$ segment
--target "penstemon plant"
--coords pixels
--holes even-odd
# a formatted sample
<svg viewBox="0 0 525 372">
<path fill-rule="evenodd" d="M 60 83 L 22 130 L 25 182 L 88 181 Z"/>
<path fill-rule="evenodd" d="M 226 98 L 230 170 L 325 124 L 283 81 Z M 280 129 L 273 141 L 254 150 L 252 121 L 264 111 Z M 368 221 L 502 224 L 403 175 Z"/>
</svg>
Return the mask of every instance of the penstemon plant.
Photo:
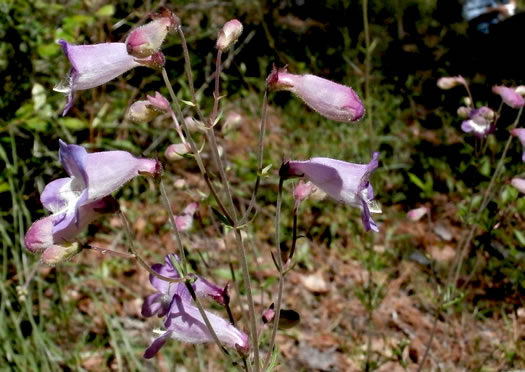
<svg viewBox="0 0 525 372">
<path fill-rule="evenodd" d="M 62 115 L 70 114 L 77 92 L 102 85 L 133 68 L 143 66 L 159 73 L 168 91 L 171 102 L 157 91 L 130 105 L 128 116 L 133 121 L 148 122 L 161 113 L 168 117 L 181 142 L 168 146 L 164 153 L 166 162 L 186 158 L 194 160 L 214 200 L 213 212 L 223 226 L 223 231 L 234 231 L 237 260 L 240 266 L 248 314 L 244 329 L 236 322 L 230 302 L 230 284 L 220 286 L 191 271 L 185 252 L 191 249 L 183 244 L 180 233 L 191 228 L 194 215 L 201 205 L 195 201 L 187 205 L 181 215 L 176 216 L 171 209 L 166 189 L 162 180 L 163 166 L 158 159 L 142 158 L 124 151 L 108 151 L 88 153 L 84 147 L 60 140 L 59 159 L 69 177 L 56 179 L 46 186 L 41 195 L 41 203 L 52 214 L 33 223 L 25 235 L 25 246 L 33 253 L 40 253 L 43 264 L 56 265 L 80 253 L 84 249 L 98 249 L 87 244 L 79 244 L 78 235 L 94 220 L 105 214 L 118 213 L 127 234 L 129 252 L 103 251 L 132 260 L 149 272 L 149 280 L 156 292 L 145 298 L 142 307 L 142 316 L 163 318 L 163 329 L 156 335 L 152 333 L 152 342 L 144 353 L 144 358 L 152 358 L 171 339 L 189 343 L 215 343 L 237 368 L 248 371 L 267 371 L 273 369 L 278 351 L 275 345 L 278 329 L 292 326 L 298 322 L 298 313 L 281 308 L 285 275 L 294 268 L 294 253 L 297 237 L 299 206 L 308 197 L 322 193 L 337 201 L 360 209 L 364 231 L 379 231 L 379 225 L 372 217 L 372 213 L 382 213 L 375 200 L 370 178 L 379 165 L 379 153 L 373 152 L 369 164 L 356 164 L 341 160 L 319 157 L 306 160 L 284 160 L 279 170 L 275 222 L 275 252 L 271 252 L 278 274 L 278 288 L 270 307 L 263 308 L 255 305 L 249 262 L 254 259 L 247 253 L 245 231 L 257 210 L 257 196 L 262 177 L 269 176 L 269 166 L 264 166 L 264 142 L 270 91 L 289 90 L 322 116 L 341 123 L 351 123 L 360 120 L 365 114 L 364 105 L 352 88 L 312 75 L 296 75 L 275 66 L 266 80 L 258 138 L 256 180 L 247 209 L 240 209 L 225 163 L 227 155 L 219 144 L 217 125 L 221 122 L 220 106 L 224 99 L 220 84 L 223 53 L 232 47 L 242 34 L 243 26 L 238 20 L 231 20 L 222 27 L 216 42 L 216 66 L 214 80 L 213 106 L 208 110 L 200 106 L 194 86 L 190 57 L 180 19 L 169 10 L 164 8 L 151 16 L 151 22 L 132 30 L 124 43 L 106 43 L 91 45 L 73 45 L 63 40 L 59 42 L 72 67 L 68 77 L 54 89 L 67 95 L 67 102 Z M 164 263 L 148 263 L 136 248 L 127 215 L 111 195 L 136 176 L 150 176 L 157 180 L 161 197 L 168 210 L 178 252 L 166 252 Z M 174 32 L 181 39 L 185 64 L 185 74 L 191 97 L 186 101 L 177 98 L 164 66 L 167 61 L 161 50 L 163 41 Z M 284 181 L 291 178 L 301 178 L 294 190 L 293 235 L 290 249 L 281 249 L 280 219 Z M 206 310 L 206 299 L 225 308 L 227 318 Z M 182 104 L 193 110 L 198 120 L 189 121 L 182 110 Z M 263 344 L 261 335 L 266 324 L 270 324 L 268 344 Z M 205 139 L 203 146 L 198 145 L 196 132 Z M 240 298 L 239 284 L 234 281 L 232 287 Z"/>
</svg>

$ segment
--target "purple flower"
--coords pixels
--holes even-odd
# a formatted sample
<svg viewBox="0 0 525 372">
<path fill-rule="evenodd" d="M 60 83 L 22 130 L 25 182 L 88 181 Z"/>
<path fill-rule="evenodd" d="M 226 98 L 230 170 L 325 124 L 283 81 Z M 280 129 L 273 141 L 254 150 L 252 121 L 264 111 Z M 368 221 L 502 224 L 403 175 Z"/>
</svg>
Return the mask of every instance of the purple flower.
<svg viewBox="0 0 525 372">
<path fill-rule="evenodd" d="M 512 186 L 522 193 L 525 193 L 525 179 L 519 178 L 513 178 L 511 181 Z"/>
<path fill-rule="evenodd" d="M 504 103 L 511 107 L 516 109 L 525 106 L 525 100 L 515 89 L 503 86 L 493 86 L 492 91 L 496 94 L 500 95 Z"/>
<path fill-rule="evenodd" d="M 304 177 L 335 200 L 343 202 L 349 205 L 359 207 L 361 210 L 362 221 L 366 231 L 372 230 L 378 231 L 377 226 L 371 216 L 371 213 L 381 213 L 380 209 L 374 201 L 374 195 L 372 186 L 369 181 L 371 175 L 378 166 L 378 153 L 375 152 L 369 164 L 355 164 L 329 158 L 313 158 L 307 161 L 288 161 L 284 163 L 280 170 L 280 176 L 284 178 L 293 177 Z"/>
<path fill-rule="evenodd" d="M 175 219 L 176 226 L 179 231 L 185 231 L 189 230 L 192 226 L 195 213 L 199 205 L 196 201 L 186 206 L 183 211 L 181 215 L 176 216 Z"/>
<path fill-rule="evenodd" d="M 166 331 L 159 337 L 155 339 L 145 352 L 144 357 L 149 358 L 153 357 L 169 338 L 175 339 L 191 343 L 213 342 L 198 308 L 193 305 L 191 295 L 184 283 L 170 283 L 150 274 L 150 282 L 158 292 L 145 298 L 142 308 L 142 316 L 150 317 L 156 314 L 160 317 L 166 316 L 164 324 Z M 207 316 L 220 341 L 224 344 L 235 348 L 241 352 L 248 352 L 248 336 L 237 329 L 226 320 L 210 312 L 206 311 Z M 224 304 L 227 297 L 227 288 L 223 289 L 199 276 L 191 285 L 198 297 L 211 297 L 220 304 Z M 179 278 L 179 275 L 171 260 L 179 261 L 177 255 L 167 255 L 164 265 L 156 264 L 151 267 L 159 274 L 172 278 Z"/>
<path fill-rule="evenodd" d="M 525 128 L 515 128 L 511 130 L 511 134 L 514 136 L 518 137 L 518 138 L 520 141 L 524 150 L 522 157 L 522 161 L 525 162 Z"/>
<path fill-rule="evenodd" d="M 443 77 L 439 78 L 437 82 L 437 86 L 441 89 L 446 90 L 451 89 L 459 85 L 462 85 L 467 86 L 465 79 L 462 76 L 458 75 L 459 76 L 451 77 Z"/>
<path fill-rule="evenodd" d="M 154 55 L 144 59 L 138 59 L 128 54 L 125 43 L 105 43 L 89 45 L 73 45 L 64 40 L 59 40 L 59 43 L 62 47 L 72 66 L 66 80 L 61 83 L 54 88 L 55 91 L 67 94 L 67 103 L 62 115 L 64 115 L 69 111 L 73 104 L 75 91 L 90 89 L 104 84 L 112 80 L 133 68 L 139 66 L 144 66 L 155 67 L 163 61 L 161 55 Z"/>
<path fill-rule="evenodd" d="M 489 107 L 484 106 L 480 108 L 471 111 L 468 119 L 462 122 L 461 129 L 467 133 L 471 133 L 478 138 L 482 138 L 493 132 L 495 128 L 494 123 L 494 118 L 495 114 Z"/>
<path fill-rule="evenodd" d="M 172 12 L 165 8 L 163 8 L 159 14 L 152 14 L 153 21 L 132 30 L 125 42 L 128 53 L 133 56 L 141 58 L 147 57 L 157 52 L 160 48 L 169 31 L 174 27 L 180 24 L 180 20 Z"/>
<path fill-rule="evenodd" d="M 241 22 L 236 19 L 234 19 L 225 23 L 219 34 L 216 45 L 217 49 L 221 51 L 225 50 L 237 41 L 241 34 L 243 30 L 243 26 Z"/>
<path fill-rule="evenodd" d="M 49 264 L 55 264 L 70 257 L 79 251 L 78 246 L 74 246 L 74 239 L 84 228 L 101 215 L 108 213 L 113 213 L 119 209 L 118 203 L 111 195 L 104 198 L 84 205 L 79 208 L 79 220 L 77 224 L 71 220 L 63 229 L 53 232 L 54 225 L 62 218 L 60 214 L 54 214 L 35 221 L 28 230 L 25 236 L 24 241 L 26 248 L 33 253 L 43 253 L 41 258 L 44 263 Z"/>
<path fill-rule="evenodd" d="M 69 145 L 60 140 L 59 160 L 70 177 L 56 179 L 47 185 L 41 195 L 41 201 L 46 209 L 52 212 L 55 216 L 52 230 L 54 234 L 69 227 L 72 220 L 78 225 L 81 219 L 82 211 L 81 207 L 106 197 L 118 189 L 131 179 L 141 174 L 159 175 L 161 171 L 161 166 L 159 162 L 153 159 L 137 158 L 125 151 L 107 151 L 88 154 L 83 147 L 76 145 Z"/>
<path fill-rule="evenodd" d="M 273 70 L 267 79 L 267 83 L 270 88 L 278 90 L 288 90 L 300 97 L 308 106 L 322 115 L 330 119 L 341 122 L 352 122 L 361 119 L 365 111 L 364 106 L 360 99 L 352 88 L 342 85 L 314 75 L 296 75 L 288 73 L 286 68 L 278 69 L 274 66 Z"/>
</svg>

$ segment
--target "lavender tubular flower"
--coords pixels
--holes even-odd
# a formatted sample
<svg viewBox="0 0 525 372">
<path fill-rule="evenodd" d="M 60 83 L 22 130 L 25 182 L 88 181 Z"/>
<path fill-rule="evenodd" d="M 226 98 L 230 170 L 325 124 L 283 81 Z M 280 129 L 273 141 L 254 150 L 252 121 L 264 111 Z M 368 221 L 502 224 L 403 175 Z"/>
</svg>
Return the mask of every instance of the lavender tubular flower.
<svg viewBox="0 0 525 372">
<path fill-rule="evenodd" d="M 165 323 L 166 331 L 163 335 L 154 340 L 144 353 L 145 358 L 151 358 L 156 354 L 169 338 L 191 343 L 199 343 L 214 342 L 199 311 L 186 297 L 176 293 L 173 297 Z M 206 315 L 212 326 L 215 333 L 222 344 L 234 348 L 242 353 L 247 353 L 249 348 L 248 336 L 224 319 L 210 312 L 205 311 Z"/>
<path fill-rule="evenodd" d="M 184 283 L 170 283 L 150 274 L 150 281 L 152 285 L 159 292 L 145 298 L 142 308 L 142 316 L 150 317 L 156 314 L 160 317 L 166 316 L 164 325 L 166 330 L 160 337 L 156 338 L 144 353 L 144 358 L 151 358 L 156 354 L 169 338 L 191 343 L 197 343 L 212 342 L 213 340 L 197 307 L 193 306 L 191 294 Z M 221 343 L 234 348 L 241 352 L 247 352 L 249 347 L 247 335 L 240 331 L 224 319 L 210 312 L 204 311 Z M 211 297 L 220 304 L 224 304 L 224 300 L 227 296 L 227 286 L 224 290 L 199 276 L 191 285 L 198 297 Z M 151 267 L 159 274 L 172 278 L 180 278 L 172 260 L 178 261 L 177 255 L 167 255 L 163 265 L 157 264 Z"/>
<path fill-rule="evenodd" d="M 369 164 L 355 164 L 329 158 L 313 158 L 307 161 L 288 161 L 284 163 L 280 170 L 280 176 L 284 178 L 295 177 L 304 177 L 335 200 L 343 202 L 346 204 L 360 208 L 363 225 L 366 231 L 373 230 L 377 232 L 378 228 L 371 216 L 371 213 L 381 213 L 381 211 L 374 201 L 373 188 L 369 181 L 371 175 L 378 166 L 378 153 L 375 152 Z"/>
<path fill-rule="evenodd" d="M 485 106 L 478 109 L 470 111 L 469 118 L 462 122 L 461 129 L 466 133 L 471 133 L 475 136 L 479 138 L 483 138 L 494 131 L 495 127 L 494 122 L 495 113 L 489 108 Z"/>
<path fill-rule="evenodd" d="M 28 230 L 24 238 L 24 242 L 27 249 L 33 253 L 43 253 L 41 258 L 44 263 L 51 264 L 55 264 L 79 252 L 78 246 L 73 246 L 74 238 L 92 222 L 100 216 L 107 213 L 113 213 L 119 209 L 118 202 L 110 196 L 104 198 L 82 206 L 79 209 L 79 220 L 77 224 L 71 220 L 63 229 L 53 232 L 53 228 L 62 217 L 60 214 L 54 214 L 35 221 Z"/>
<path fill-rule="evenodd" d="M 500 95 L 504 103 L 513 108 L 517 109 L 523 107 L 525 104 L 525 100 L 515 89 L 503 86 L 494 86 L 492 89 L 493 93 Z"/>
<path fill-rule="evenodd" d="M 278 69 L 274 67 L 272 72 L 267 79 L 267 83 L 270 88 L 278 90 L 286 90 L 295 94 L 299 97 L 310 107 L 326 118 L 341 122 L 352 122 L 357 121 L 362 118 L 365 112 L 364 106 L 360 99 L 353 89 L 348 87 L 314 75 L 296 75 L 288 73 L 286 68 Z"/>
<path fill-rule="evenodd" d="M 145 59 L 138 59 L 128 54 L 125 43 L 105 43 L 89 45 L 73 45 L 64 40 L 58 40 L 70 62 L 72 67 L 65 81 L 54 88 L 55 91 L 67 94 L 67 103 L 62 115 L 66 115 L 73 105 L 74 95 L 76 91 L 90 89 L 104 84 L 112 80 L 133 68 L 138 66 L 145 65 L 150 66 L 155 63 L 153 56 Z"/>
<path fill-rule="evenodd" d="M 74 220 L 75 224 L 79 224 L 80 214 L 80 207 L 91 202 L 102 199 L 117 190 L 131 179 L 141 174 L 159 175 L 161 171 L 161 165 L 157 160 L 137 158 L 125 151 L 108 151 L 88 154 L 83 147 L 76 145 L 69 145 L 60 140 L 59 160 L 70 177 L 57 179 L 46 185 L 41 195 L 41 201 L 46 209 L 58 216 L 54 221 L 53 233 L 56 233 L 70 226 L 71 221 Z"/>
</svg>

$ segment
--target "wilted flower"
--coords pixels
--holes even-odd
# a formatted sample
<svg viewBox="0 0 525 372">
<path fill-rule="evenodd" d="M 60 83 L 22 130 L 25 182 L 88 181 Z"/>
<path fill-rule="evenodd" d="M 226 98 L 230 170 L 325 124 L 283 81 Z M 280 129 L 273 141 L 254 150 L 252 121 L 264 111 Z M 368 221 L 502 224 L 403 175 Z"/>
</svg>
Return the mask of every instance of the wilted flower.
<svg viewBox="0 0 525 372">
<path fill-rule="evenodd" d="M 183 143 L 179 143 L 175 144 L 172 144 L 167 147 L 164 153 L 165 156 L 168 160 L 173 161 L 179 160 L 184 158 L 184 155 L 190 152 L 188 148 L 188 146 Z"/>
<path fill-rule="evenodd" d="M 54 227 L 64 216 L 59 212 L 35 221 L 28 230 L 24 238 L 24 242 L 27 249 L 33 253 L 43 253 L 41 257 L 42 262 L 48 264 L 56 264 L 71 257 L 80 251 L 78 244 L 75 244 L 74 239 L 88 225 L 97 218 L 103 214 L 116 212 L 119 208 L 118 203 L 114 198 L 108 196 L 79 207 L 79 218 L 76 224 L 72 219 L 63 229 L 53 232 Z M 44 207 L 48 203 L 43 200 Z"/>
<path fill-rule="evenodd" d="M 348 87 L 314 75 L 296 75 L 288 73 L 286 68 L 277 69 L 274 65 L 273 70 L 267 79 L 267 83 L 270 88 L 278 90 L 287 90 L 297 95 L 310 107 L 322 115 L 330 119 L 341 122 L 352 122 L 361 119 L 365 112 L 364 105 L 352 88 Z"/>
<path fill-rule="evenodd" d="M 408 219 L 415 222 L 415 221 L 419 221 L 424 215 L 428 213 L 428 208 L 426 207 L 421 207 L 417 208 L 410 210 L 407 214 Z"/>
<path fill-rule="evenodd" d="M 147 100 L 140 100 L 134 102 L 130 107 L 127 114 L 130 119 L 134 122 L 139 123 L 144 122 L 148 122 L 154 119 L 158 115 L 158 111 L 152 108 L 151 103 Z"/>
<path fill-rule="evenodd" d="M 146 298 L 142 307 L 142 315 L 148 317 L 156 314 L 160 317 L 166 316 L 164 324 L 166 331 L 152 343 L 144 353 L 144 358 L 152 358 L 170 337 L 184 342 L 195 343 L 212 342 L 213 340 L 197 307 L 193 306 L 191 294 L 184 283 L 170 283 L 162 280 L 156 276 L 150 275 L 150 282 L 159 292 Z M 243 352 L 248 350 L 248 336 L 237 329 L 227 321 L 211 312 L 205 312 L 215 332 L 222 343 Z M 198 277 L 191 285 L 198 297 L 211 297 L 223 305 L 228 292 L 202 278 Z M 151 267 L 158 273 L 169 278 L 179 278 L 179 275 L 171 260 L 179 260 L 176 255 L 167 255 L 164 265 L 156 264 Z"/>
<path fill-rule="evenodd" d="M 235 19 L 226 22 L 219 33 L 217 41 L 216 46 L 220 51 L 224 51 L 236 42 L 242 33 L 243 29 L 242 23 Z"/>
<path fill-rule="evenodd" d="M 369 181 L 371 175 L 378 166 L 378 152 L 373 154 L 371 162 L 367 164 L 355 164 L 329 158 L 313 158 L 307 161 L 288 161 L 283 164 L 279 172 L 280 176 L 284 178 L 295 177 L 305 177 L 335 200 L 343 202 L 349 205 L 359 207 L 361 210 L 362 221 L 366 231 L 372 230 L 379 231 L 370 213 L 381 213 L 380 208 L 376 205 L 372 186 Z"/>
<path fill-rule="evenodd" d="M 180 24 L 180 21 L 172 12 L 165 8 L 163 8 L 159 14 L 152 14 L 153 21 L 137 28 L 131 31 L 125 42 L 128 53 L 134 57 L 143 58 L 148 57 L 157 52 L 160 48 L 169 31 L 174 27 Z"/>
<path fill-rule="evenodd" d="M 525 193 L 525 179 L 519 178 L 513 178 L 511 181 L 512 186 L 513 186 L 519 191 L 522 193 Z"/>
<path fill-rule="evenodd" d="M 69 111 L 73 104 L 74 96 L 75 91 L 90 89 L 104 84 L 114 79 L 132 68 L 139 66 L 155 67 L 163 59 L 158 55 L 154 55 L 144 59 L 138 59 L 128 54 L 124 43 L 105 43 L 89 45 L 73 45 L 64 40 L 58 40 L 70 62 L 72 67 L 66 79 L 54 88 L 55 91 L 67 94 L 67 103 L 62 115 L 64 115 Z"/>
<path fill-rule="evenodd" d="M 485 106 L 471 111 L 469 119 L 462 122 L 461 128 L 464 132 L 468 133 L 472 132 L 476 137 L 482 138 L 493 132 L 495 128 L 494 123 L 494 119 L 495 113 L 489 108 Z"/>
<path fill-rule="evenodd" d="M 53 235 L 69 227 L 72 220 L 79 225 L 82 211 L 80 207 L 95 201 L 102 199 L 117 190 L 127 182 L 140 174 L 159 175 L 161 171 L 161 164 L 155 159 L 137 158 L 125 151 L 107 151 L 88 154 L 83 147 L 76 145 L 69 145 L 60 140 L 59 160 L 70 177 L 57 179 L 46 185 L 41 195 L 41 200 L 45 208 L 57 216 L 53 224 Z"/>
<path fill-rule="evenodd" d="M 193 223 L 194 215 L 199 205 L 197 202 L 192 202 L 185 207 L 181 215 L 175 216 L 175 221 L 178 231 L 186 231 L 191 229 Z"/>
<path fill-rule="evenodd" d="M 525 106 L 525 100 L 515 89 L 503 86 L 493 86 L 492 91 L 496 94 L 500 95 L 504 103 L 511 107 L 516 109 Z"/>
<path fill-rule="evenodd" d="M 511 134 L 514 136 L 518 137 L 518 138 L 520 141 L 524 150 L 522 157 L 522 161 L 525 162 L 525 128 L 513 128 L 515 129 L 511 129 Z"/>
<path fill-rule="evenodd" d="M 466 86 L 466 82 L 464 78 L 461 76 L 457 76 L 453 77 L 443 77 L 439 78 L 437 82 L 437 86 L 441 89 L 446 90 L 453 88 L 459 85 L 463 85 Z"/>
</svg>

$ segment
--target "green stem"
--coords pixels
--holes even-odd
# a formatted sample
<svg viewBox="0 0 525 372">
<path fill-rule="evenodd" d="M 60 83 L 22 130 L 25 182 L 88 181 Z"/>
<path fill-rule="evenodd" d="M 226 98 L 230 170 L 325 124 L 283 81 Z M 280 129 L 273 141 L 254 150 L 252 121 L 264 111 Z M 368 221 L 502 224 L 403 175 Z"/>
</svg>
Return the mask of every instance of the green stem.
<svg viewBox="0 0 525 372">
<path fill-rule="evenodd" d="M 283 269 L 283 263 L 281 258 L 280 237 L 280 219 L 282 200 L 282 192 L 284 179 L 280 177 L 276 206 L 275 229 L 276 229 L 275 236 L 275 241 L 277 252 L 277 260 L 279 272 L 279 284 L 277 297 L 277 301 L 275 304 L 275 314 L 274 319 L 268 352 L 264 364 L 263 370 L 266 370 L 269 364 L 272 355 L 280 317 L 280 313 L 282 298 L 284 280 Z"/>
</svg>

